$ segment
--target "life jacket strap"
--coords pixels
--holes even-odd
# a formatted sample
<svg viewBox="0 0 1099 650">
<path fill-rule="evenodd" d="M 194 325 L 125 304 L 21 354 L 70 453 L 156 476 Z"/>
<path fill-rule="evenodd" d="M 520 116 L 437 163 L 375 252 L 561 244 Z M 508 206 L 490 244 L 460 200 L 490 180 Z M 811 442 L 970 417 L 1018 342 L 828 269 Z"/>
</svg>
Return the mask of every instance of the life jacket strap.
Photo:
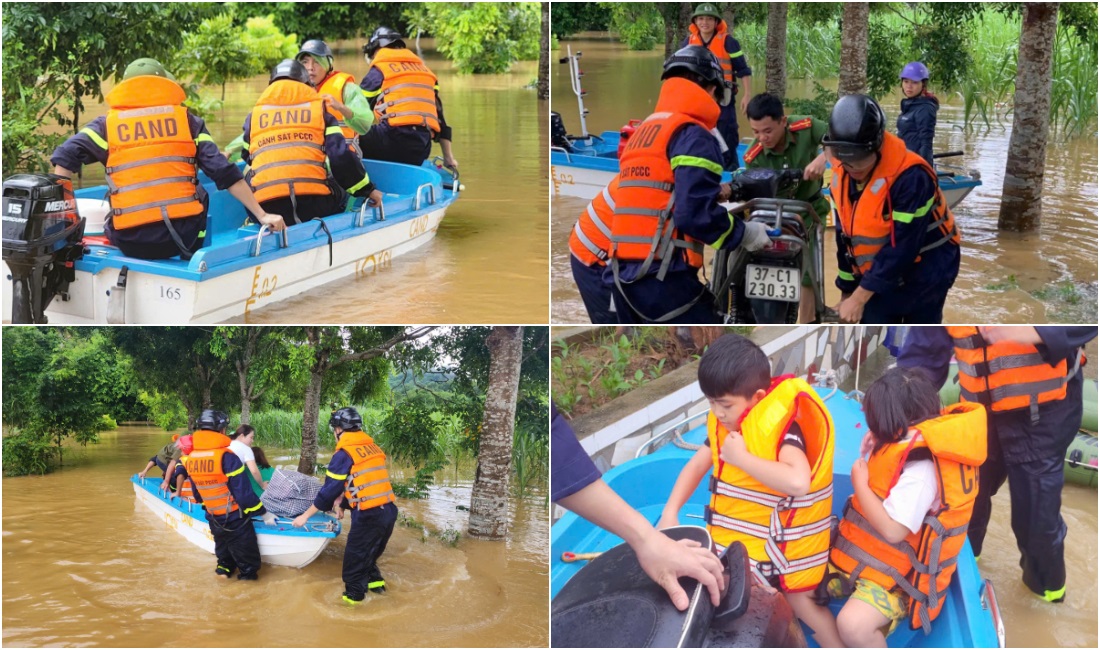
<svg viewBox="0 0 1099 650">
<path fill-rule="evenodd" d="M 629 188 L 633 187 L 655 189 L 666 192 L 671 192 L 674 188 L 674 183 L 654 181 L 634 180 L 630 180 L 626 181 L 620 181 L 618 188 Z"/>
<path fill-rule="evenodd" d="M 127 192 L 165 184 L 186 182 L 198 186 L 197 176 L 181 176 L 160 178 L 127 185 L 121 188 L 108 177 L 107 185 L 110 188 L 109 195 L 114 196 Z"/>
<path fill-rule="evenodd" d="M 724 482 L 717 476 L 712 474 L 710 480 L 710 491 L 720 495 L 739 499 L 778 509 L 782 511 L 809 506 L 832 497 L 833 493 L 833 484 L 831 483 L 820 489 L 799 497 L 789 496 L 781 496 L 748 489 Z"/>
<path fill-rule="evenodd" d="M 599 259 L 605 262 L 608 258 L 607 253 L 593 242 L 590 239 L 580 226 L 579 220 L 574 226 L 574 233 L 581 244 L 591 253 Z"/>
<path fill-rule="evenodd" d="M 153 208 L 164 208 L 168 206 L 173 205 L 193 202 L 198 197 L 192 196 L 188 196 L 142 204 L 137 205 L 124 208 L 112 208 L 112 215 L 117 216 Z"/>
<path fill-rule="evenodd" d="M 611 228 L 599 218 L 593 204 L 589 202 L 586 211 L 589 217 L 596 227 L 609 239 L 610 239 L 612 235 Z"/>
<path fill-rule="evenodd" d="M 164 163 L 181 162 L 195 165 L 197 161 L 196 157 L 178 156 L 159 156 L 122 164 L 106 167 L 105 172 L 109 175 L 119 172 L 151 165 Z"/>
<path fill-rule="evenodd" d="M 253 172 L 257 174 L 264 170 L 278 167 L 304 165 L 326 169 L 325 165 L 321 162 L 308 160 L 290 160 L 286 161 L 270 162 L 253 168 Z"/>
</svg>

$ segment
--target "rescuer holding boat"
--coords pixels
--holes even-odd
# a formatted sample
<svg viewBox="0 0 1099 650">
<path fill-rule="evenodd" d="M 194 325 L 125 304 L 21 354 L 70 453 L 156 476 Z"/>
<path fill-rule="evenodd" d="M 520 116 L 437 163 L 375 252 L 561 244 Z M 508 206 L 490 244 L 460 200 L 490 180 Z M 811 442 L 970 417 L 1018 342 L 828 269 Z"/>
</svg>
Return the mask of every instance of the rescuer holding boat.
<svg viewBox="0 0 1099 650">
<path fill-rule="evenodd" d="M 127 66 L 122 81 L 107 94 L 108 114 L 92 121 L 56 149 L 50 159 L 55 174 L 70 178 L 84 166 L 97 161 L 105 166 L 111 209 L 103 229 L 109 241 L 128 256 L 146 259 L 189 258 L 203 245 L 210 198 L 196 177 L 199 168 L 222 190 L 228 190 L 258 221 L 280 231 L 285 225 L 277 210 L 270 214 L 262 208 L 243 179 L 241 172 L 222 155 L 202 119 L 190 113 L 182 104 L 186 97 L 183 89 L 158 61 L 143 57 Z"/>
<path fill-rule="evenodd" d="M 680 45 L 680 49 L 694 44 L 709 49 L 717 58 L 722 68 L 725 81 L 732 89 L 733 99 L 723 106 L 716 126 L 728 148 L 724 153 L 724 169 L 729 170 L 737 169 L 740 165 L 737 155 L 739 139 L 735 98 L 738 93 L 738 79 L 743 81 L 744 90 L 740 108 L 744 112 L 751 97 L 751 71 L 739 42 L 730 34 L 727 26 L 716 6 L 710 2 L 698 5 L 692 16 L 689 35 Z"/>
<path fill-rule="evenodd" d="M 833 160 L 830 199 L 835 212 L 838 270 L 836 284 L 843 296 L 837 310 L 842 322 L 874 324 L 941 323 L 946 297 L 958 274 L 960 263 L 960 236 L 954 218 L 938 184 L 936 173 L 921 156 L 907 149 L 903 140 L 885 130 L 885 115 L 876 101 L 865 95 L 854 94 L 841 97 L 832 110 L 827 133 L 822 143 Z"/>
<path fill-rule="evenodd" d="M 197 430 L 193 433 L 191 453 L 182 459 L 194 490 L 196 501 L 203 504 L 214 541 L 217 561 L 215 572 L 219 578 L 227 578 L 239 569 L 238 580 L 256 580 L 262 563 L 256 533 L 251 520 L 251 516 L 261 516 L 266 523 L 275 523 L 275 517 L 267 511 L 252 489 L 242 462 L 229 448 L 230 440 L 225 434 L 228 424 L 228 417 L 224 412 L 208 409 L 202 412 L 196 424 Z"/>
<path fill-rule="evenodd" d="M 353 407 L 344 407 L 332 413 L 328 424 L 337 440 L 336 449 L 327 467 L 325 482 L 311 506 L 292 522 L 295 527 L 303 527 L 312 515 L 318 512 L 334 510 L 337 518 L 342 518 L 343 508 L 352 510 L 352 522 L 345 547 L 342 576 L 345 586 L 342 601 L 355 606 L 364 600 L 366 592 L 385 593 L 386 584 L 377 564 L 392 534 L 398 512 L 386 465 L 386 454 L 362 429 L 362 417 Z"/>
<path fill-rule="evenodd" d="M 293 224 L 344 212 L 347 208 L 347 194 L 380 203 L 383 195 L 370 180 L 357 153 L 348 147 L 343 132 L 336 119 L 326 109 L 324 100 L 310 84 L 309 73 L 300 62 L 286 58 L 272 70 L 270 84 L 257 101 L 254 110 L 245 118 L 243 159 L 252 167 L 246 179 L 263 207 L 290 215 Z"/>
<path fill-rule="evenodd" d="M 374 111 L 374 126 L 359 139 L 364 158 L 409 164 L 419 166 L 430 156 L 432 139 L 439 143 L 447 168 L 457 169 L 458 164 L 451 150 L 452 133 L 444 118 L 437 77 L 416 54 L 407 49 L 401 34 L 390 28 L 382 26 L 375 30 L 362 50 L 368 58 L 370 67 L 361 84 L 361 89 Z"/>
<path fill-rule="evenodd" d="M 333 64 L 334 58 L 331 49 L 323 40 L 313 39 L 304 42 L 296 58 L 305 68 L 309 75 L 310 82 L 325 101 L 328 113 L 335 117 L 348 146 L 361 158 L 362 154 L 358 138 L 369 130 L 374 121 L 373 113 L 371 107 L 356 84 L 353 76 L 345 72 L 336 71 Z"/>
<path fill-rule="evenodd" d="M 945 383 L 952 354 L 957 358 L 961 400 L 981 403 L 988 409 L 988 456 L 979 473 L 979 490 L 968 532 L 975 556 L 980 557 L 991 511 L 991 498 L 1007 480 L 1011 492 L 1011 526 L 1016 538 L 1025 585 L 1046 602 L 1062 602 L 1065 597 L 1066 576 L 1064 546 L 1067 527 L 1060 513 L 1065 454 L 1080 426 L 1083 413 L 1083 376 L 1079 370 L 1084 361 L 1082 347 L 1098 335 L 1095 327 L 1002 326 L 911 328 L 898 357 L 898 366 L 926 368 L 935 386 Z"/>
</svg>

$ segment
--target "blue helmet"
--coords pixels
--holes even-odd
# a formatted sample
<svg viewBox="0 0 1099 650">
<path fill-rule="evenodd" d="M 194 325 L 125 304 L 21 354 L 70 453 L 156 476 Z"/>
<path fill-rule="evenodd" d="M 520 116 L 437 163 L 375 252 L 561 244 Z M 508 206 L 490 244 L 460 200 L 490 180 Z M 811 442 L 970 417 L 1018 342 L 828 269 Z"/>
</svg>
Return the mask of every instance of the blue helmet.
<svg viewBox="0 0 1099 650">
<path fill-rule="evenodd" d="M 329 420 L 329 426 L 332 428 L 339 428 L 344 431 L 358 431 L 362 429 L 363 420 L 357 410 L 352 407 L 343 407 L 333 412 Z"/>
<path fill-rule="evenodd" d="M 921 62 L 915 61 L 906 64 L 900 74 L 900 79 L 908 79 L 916 81 L 926 82 L 929 78 L 929 69 Z"/>
</svg>

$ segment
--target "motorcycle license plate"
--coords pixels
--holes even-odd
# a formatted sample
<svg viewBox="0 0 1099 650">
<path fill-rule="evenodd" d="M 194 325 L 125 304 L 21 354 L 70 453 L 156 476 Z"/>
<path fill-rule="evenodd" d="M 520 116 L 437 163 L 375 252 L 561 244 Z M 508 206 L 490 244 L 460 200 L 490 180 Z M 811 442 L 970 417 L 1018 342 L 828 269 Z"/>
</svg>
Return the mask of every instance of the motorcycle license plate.
<svg viewBox="0 0 1099 650">
<path fill-rule="evenodd" d="M 746 294 L 748 298 L 757 299 L 773 300 L 787 302 L 796 302 L 800 301 L 801 279 L 801 273 L 799 269 L 793 268 L 753 265 L 748 265 L 746 271 Z"/>
</svg>

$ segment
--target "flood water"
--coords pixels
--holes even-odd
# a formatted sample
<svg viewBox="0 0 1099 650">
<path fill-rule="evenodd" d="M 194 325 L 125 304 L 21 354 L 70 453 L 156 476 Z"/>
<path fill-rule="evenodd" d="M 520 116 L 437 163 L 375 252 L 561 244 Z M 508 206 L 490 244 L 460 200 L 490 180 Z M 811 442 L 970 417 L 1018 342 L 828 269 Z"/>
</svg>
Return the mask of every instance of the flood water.
<svg viewBox="0 0 1099 650">
<path fill-rule="evenodd" d="M 1004 171 L 1011 132 L 1010 114 L 1003 125 L 964 131 L 962 104 L 958 96 L 944 95 L 938 117 L 935 151 L 965 150 L 966 156 L 942 161 L 980 171 L 982 182 L 954 211 L 963 239 L 962 269 L 945 305 L 944 322 L 1021 323 L 1064 322 L 1093 323 L 1097 317 L 1097 214 L 1099 161 L 1095 135 L 1066 141 L 1054 135 L 1048 143 L 1041 229 L 1025 234 L 998 232 L 997 223 Z M 564 40 L 553 61 L 566 55 L 565 45 L 582 52 L 581 65 L 590 134 L 618 129 L 630 119 L 640 119 L 652 112 L 659 92 L 662 46 L 650 52 L 630 52 L 620 43 L 604 39 Z M 587 201 L 556 196 L 551 200 L 552 242 L 552 317 L 554 323 L 586 323 L 584 308 L 572 280 L 568 257 L 568 234 Z M 561 113 L 570 134 L 580 134 L 576 98 L 571 89 L 567 65 L 553 63 L 551 109 Z M 826 302 L 834 306 L 840 299 L 834 284 L 836 261 L 832 234 L 825 238 Z M 788 96 L 812 97 L 811 80 L 789 80 Z M 899 111 L 899 94 L 882 101 L 892 131 Z M 749 61 L 754 67 L 753 92 L 763 91 L 764 61 Z M 742 142 L 752 137 L 743 113 L 737 116 Z M 821 80 L 825 86 L 835 88 L 835 80 Z"/>
<path fill-rule="evenodd" d="M 399 510 L 437 532 L 451 527 L 463 532 L 455 548 L 432 537 L 422 542 L 420 531 L 398 524 L 379 564 L 389 588 L 385 595 L 368 594 L 365 605 L 352 608 L 340 604 L 342 555 L 350 518 L 344 516 L 344 532 L 311 564 L 302 569 L 263 566 L 258 582 L 218 581 L 214 576 L 215 557 L 189 543 L 136 501 L 130 479 L 165 442 L 168 434 L 154 427 L 128 426 L 103 434 L 97 446 L 66 448 L 66 468 L 43 477 L 3 478 L 3 642 L 4 646 L 209 647 L 546 647 L 548 643 L 548 512 L 544 497 L 512 501 L 509 542 L 477 541 L 465 536 L 468 514 L 455 506 L 469 506 L 471 482 L 449 469 L 438 474 L 440 484 L 425 501 L 398 500 Z M 268 449 L 272 463 L 297 465 L 282 452 Z"/>
<path fill-rule="evenodd" d="M 548 174 L 545 102 L 538 101 L 535 90 L 524 87 L 537 78 L 537 61 L 516 62 L 509 73 L 497 75 L 459 75 L 453 64 L 434 51 L 433 39 L 422 39 L 422 56 L 438 77 L 445 118 L 453 130 L 453 149 L 466 190 L 448 211 L 432 243 L 393 260 L 392 266 L 363 279 L 345 278 L 299 296 L 248 313 L 248 323 L 351 322 L 372 323 L 422 321 L 450 323 L 547 322 L 548 268 L 546 208 L 549 194 L 545 182 Z M 267 84 L 267 75 L 228 84 L 223 109 L 205 118 L 212 136 L 222 148 L 241 133 L 242 124 Z M 331 44 L 337 53 L 335 69 L 351 73 L 359 82 L 367 70 L 358 41 Z M 86 167 L 84 185 L 103 184 L 103 166 Z M 106 112 L 106 105 L 85 99 L 89 112 L 81 117 L 82 124 Z M 220 97 L 220 88 L 211 86 L 202 91 L 205 97 Z M 432 155 L 442 155 L 437 144 Z"/>
</svg>

